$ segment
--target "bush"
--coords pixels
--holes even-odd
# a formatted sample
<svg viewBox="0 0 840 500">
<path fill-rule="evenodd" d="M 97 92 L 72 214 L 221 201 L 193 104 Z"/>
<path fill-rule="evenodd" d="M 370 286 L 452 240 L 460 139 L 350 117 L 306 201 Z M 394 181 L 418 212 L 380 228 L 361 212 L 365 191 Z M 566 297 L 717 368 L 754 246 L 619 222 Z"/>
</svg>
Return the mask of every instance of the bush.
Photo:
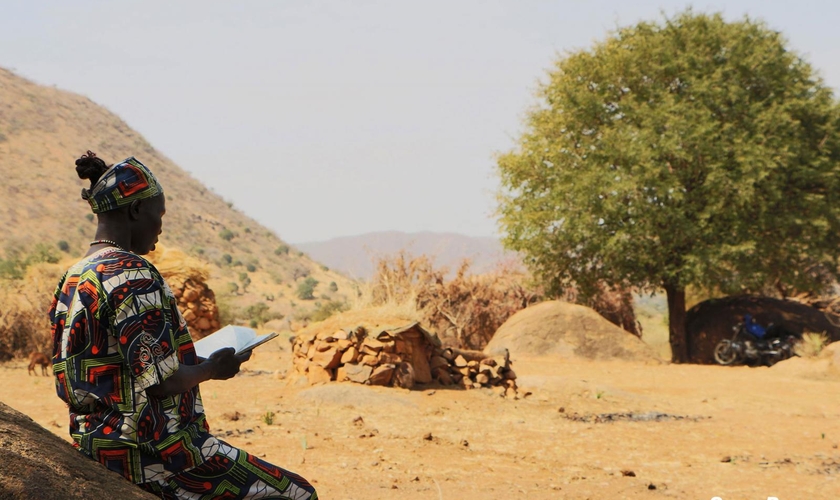
<svg viewBox="0 0 840 500">
<path fill-rule="evenodd" d="M 467 260 L 459 267 L 453 278 L 447 279 L 447 268 L 435 269 L 430 258 L 424 256 L 413 258 L 402 252 L 394 257 L 381 259 L 377 264 L 376 273 L 371 281 L 370 297 L 367 304 L 361 303 L 354 307 L 410 304 L 419 312 L 424 324 L 429 325 L 440 334 L 443 340 L 460 348 L 482 349 L 502 323 L 515 313 L 538 300 L 539 293 L 526 288 L 524 275 L 509 269 L 500 269 L 495 272 L 482 275 L 470 275 Z"/>
<path fill-rule="evenodd" d="M 348 305 L 342 301 L 328 301 L 317 308 L 309 315 L 311 320 L 315 322 L 322 321 L 337 313 L 345 311 L 348 309 Z"/>
<path fill-rule="evenodd" d="M 801 339 L 794 345 L 794 352 L 799 356 L 805 358 L 809 358 L 818 356 L 826 345 L 830 342 L 825 333 L 816 333 L 811 332 L 803 334 Z"/>
<path fill-rule="evenodd" d="M 249 263 L 248 265 L 247 263 L 246 270 L 249 272 L 255 272 L 256 270 L 256 266 L 253 264 Z"/>
<path fill-rule="evenodd" d="M 329 267 L 325 265 L 320 265 L 320 269 L 325 272 L 328 271 L 329 271 Z"/>
<path fill-rule="evenodd" d="M 288 255 L 290 248 L 289 246 L 285 244 L 281 244 L 275 249 L 274 253 L 277 255 Z"/>
<path fill-rule="evenodd" d="M 234 282 L 228 282 L 226 288 L 227 288 L 227 292 L 231 294 L 235 294 L 238 292 L 239 288 L 238 284 Z"/>
<path fill-rule="evenodd" d="M 86 214 L 86 218 L 89 222 L 93 222 L 94 218 L 94 214 L 90 213 L 88 214 Z"/>
<path fill-rule="evenodd" d="M 338 288 L 336 282 L 335 283 L 334 281 L 329 283 L 329 290 L 332 292 L 337 292 L 338 290 Z"/>
<path fill-rule="evenodd" d="M 231 230 L 227 229 L 223 229 L 219 234 L 220 238 L 226 241 L 230 241 L 234 238 L 235 234 Z"/>
<path fill-rule="evenodd" d="M 247 307 L 244 312 L 249 319 L 250 324 L 254 327 L 258 327 L 273 319 L 282 319 L 283 315 L 279 313 L 270 311 L 269 306 L 263 302 L 259 302 Z"/>
<path fill-rule="evenodd" d="M 58 248 L 63 252 L 67 253 L 70 249 L 70 246 L 68 242 L 64 240 L 60 240 L 57 244 Z"/>
<path fill-rule="evenodd" d="M 15 258 L 8 259 L 0 259 L 0 278 L 18 280 L 23 278 L 26 268 L 25 263 Z"/>
<path fill-rule="evenodd" d="M 232 262 L 232 257 L 231 255 L 227 253 L 222 255 L 222 261 L 226 264 L 230 265 Z"/>
<path fill-rule="evenodd" d="M 18 357 L 28 356 L 32 351 L 51 352 L 52 344 L 49 321 L 45 309 L 45 298 L 51 296 L 62 271 L 58 266 L 40 265 L 22 275 L 26 280 L 16 280 L 0 281 L 0 343 L 0 359 L 7 358 L 11 355 Z"/>
<path fill-rule="evenodd" d="M 31 254 L 27 257 L 26 262 L 27 267 L 32 264 L 45 262 L 46 263 L 55 264 L 60 260 L 58 255 L 52 247 L 45 244 L 41 243 L 36 245 Z"/>
<path fill-rule="evenodd" d="M 300 283 L 297 289 L 297 296 L 302 300 L 314 300 L 314 290 L 318 283 L 318 281 L 311 277 L 307 277 L 304 281 Z"/>
<path fill-rule="evenodd" d="M 219 321 L 221 325 L 236 324 L 243 316 L 242 310 L 238 308 L 230 303 L 228 298 L 217 294 L 216 300 L 219 316 Z"/>
</svg>

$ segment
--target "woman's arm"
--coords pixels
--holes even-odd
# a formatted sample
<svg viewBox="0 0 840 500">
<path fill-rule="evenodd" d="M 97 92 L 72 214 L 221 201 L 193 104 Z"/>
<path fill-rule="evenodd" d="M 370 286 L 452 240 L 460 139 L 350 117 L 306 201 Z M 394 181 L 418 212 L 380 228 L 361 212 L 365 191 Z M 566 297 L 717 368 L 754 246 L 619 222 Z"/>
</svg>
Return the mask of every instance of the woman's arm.
<svg viewBox="0 0 840 500">
<path fill-rule="evenodd" d="M 160 398 L 180 394 L 188 391 L 201 383 L 211 379 L 224 380 L 231 378 L 239 372 L 241 364 L 250 358 L 251 350 L 238 356 L 233 348 L 226 348 L 215 352 L 208 358 L 199 364 L 195 365 L 187 365 L 181 364 L 176 371 L 162 382 L 148 388 L 146 392 L 150 396 Z"/>
</svg>

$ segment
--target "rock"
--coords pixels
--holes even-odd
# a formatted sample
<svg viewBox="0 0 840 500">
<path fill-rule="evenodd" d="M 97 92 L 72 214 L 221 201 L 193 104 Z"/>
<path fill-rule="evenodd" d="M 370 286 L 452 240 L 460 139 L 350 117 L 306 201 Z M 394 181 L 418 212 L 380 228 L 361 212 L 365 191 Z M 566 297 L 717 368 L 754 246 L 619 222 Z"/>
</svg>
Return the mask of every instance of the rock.
<svg viewBox="0 0 840 500">
<path fill-rule="evenodd" d="M 438 368 L 444 367 L 448 367 L 449 363 L 444 357 L 440 356 L 432 356 L 430 359 L 430 368 L 433 372 Z"/>
<path fill-rule="evenodd" d="M 331 335 L 332 338 L 336 340 L 348 340 L 350 336 L 349 333 L 343 330 L 338 330 Z"/>
<path fill-rule="evenodd" d="M 458 355 L 454 360 L 453 365 L 459 368 L 463 368 L 468 366 L 468 363 L 464 357 L 460 355 Z"/>
<path fill-rule="evenodd" d="M 327 369 L 332 369 L 338 367 L 342 356 L 342 353 L 334 347 L 328 350 L 316 352 L 312 359 L 313 363 Z"/>
<path fill-rule="evenodd" d="M 351 363 L 355 362 L 359 354 L 358 349 L 354 346 L 350 346 L 347 350 L 343 352 L 339 362 L 346 364 L 347 363 Z"/>
<path fill-rule="evenodd" d="M 393 376 L 393 386 L 400 387 L 406 389 L 410 389 L 414 387 L 415 383 L 415 377 L 413 368 L 411 364 L 404 362 L 402 362 L 396 365 L 396 369 Z"/>
<path fill-rule="evenodd" d="M 313 364 L 308 367 L 307 378 L 311 385 L 330 382 L 332 378 L 332 374 L 326 369 L 316 364 Z"/>
<path fill-rule="evenodd" d="M 369 378 L 373 370 L 372 366 L 352 363 L 348 363 L 343 366 L 347 379 L 354 382 L 361 383 L 365 383 Z"/>
<path fill-rule="evenodd" d="M 379 385 L 386 386 L 390 384 L 396 366 L 392 364 L 382 364 L 374 368 L 369 378 L 370 385 Z"/>
<path fill-rule="evenodd" d="M 383 351 L 377 356 L 378 364 L 398 364 L 402 362 L 401 357 L 397 354 L 385 352 Z"/>
</svg>

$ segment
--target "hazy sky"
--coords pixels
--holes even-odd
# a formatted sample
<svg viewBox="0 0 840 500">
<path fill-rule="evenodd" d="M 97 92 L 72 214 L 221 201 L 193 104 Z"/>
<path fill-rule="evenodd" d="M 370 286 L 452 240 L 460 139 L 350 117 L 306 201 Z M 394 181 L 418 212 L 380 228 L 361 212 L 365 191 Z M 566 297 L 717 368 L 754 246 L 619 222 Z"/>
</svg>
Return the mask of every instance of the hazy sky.
<svg viewBox="0 0 840 500">
<path fill-rule="evenodd" d="M 81 93 L 118 114 L 157 148 L 245 212 L 293 243 L 385 230 L 454 232 L 478 236 L 496 235 L 494 153 L 511 147 L 538 83 L 559 53 L 587 46 L 614 28 L 692 6 L 699 11 L 723 11 L 728 18 L 760 17 L 787 36 L 793 49 L 805 55 L 832 87 L 840 87 L 840 1 L 734 1 L 701 2 L 629 0 L 579 1 L 231 1 L 0 1 L 0 65 L 38 82 Z"/>
</svg>

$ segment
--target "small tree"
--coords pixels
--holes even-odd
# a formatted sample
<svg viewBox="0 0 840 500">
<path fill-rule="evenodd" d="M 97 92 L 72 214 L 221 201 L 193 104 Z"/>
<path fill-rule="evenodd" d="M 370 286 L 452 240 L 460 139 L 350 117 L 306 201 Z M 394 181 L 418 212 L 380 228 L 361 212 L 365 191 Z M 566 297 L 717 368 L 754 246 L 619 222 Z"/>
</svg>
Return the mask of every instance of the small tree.
<svg viewBox="0 0 840 500">
<path fill-rule="evenodd" d="M 244 272 L 239 274 L 239 278 L 242 285 L 242 289 L 243 293 L 247 293 L 247 287 L 251 284 L 251 280 L 248 274 Z"/>
<path fill-rule="evenodd" d="M 245 309 L 245 313 L 249 319 L 250 324 L 255 327 L 258 327 L 273 319 L 280 319 L 284 316 L 279 313 L 272 313 L 268 305 L 263 302 L 259 302 L 250 306 Z"/>
<path fill-rule="evenodd" d="M 304 281 L 299 284 L 297 290 L 297 296 L 302 300 L 314 300 L 314 290 L 318 283 L 318 281 L 311 277 L 307 277 Z"/>
<path fill-rule="evenodd" d="M 806 62 L 787 48 L 781 35 L 750 19 L 729 23 L 719 15 L 698 15 L 689 10 L 659 24 L 645 22 L 616 32 L 591 48 L 561 58 L 540 91 L 541 104 L 529 113 L 526 130 L 515 149 L 497 159 L 501 183 L 499 213 L 507 247 L 523 253 L 530 268 L 552 294 L 574 285 L 584 294 L 594 293 L 601 284 L 622 288 L 663 289 L 667 292 L 672 359 L 679 363 L 689 359 L 685 334 L 685 292 L 687 285 L 727 292 L 758 290 L 773 283 L 813 291 L 836 275 L 840 222 L 837 199 L 840 144 L 838 109 L 831 93 Z"/>
</svg>

